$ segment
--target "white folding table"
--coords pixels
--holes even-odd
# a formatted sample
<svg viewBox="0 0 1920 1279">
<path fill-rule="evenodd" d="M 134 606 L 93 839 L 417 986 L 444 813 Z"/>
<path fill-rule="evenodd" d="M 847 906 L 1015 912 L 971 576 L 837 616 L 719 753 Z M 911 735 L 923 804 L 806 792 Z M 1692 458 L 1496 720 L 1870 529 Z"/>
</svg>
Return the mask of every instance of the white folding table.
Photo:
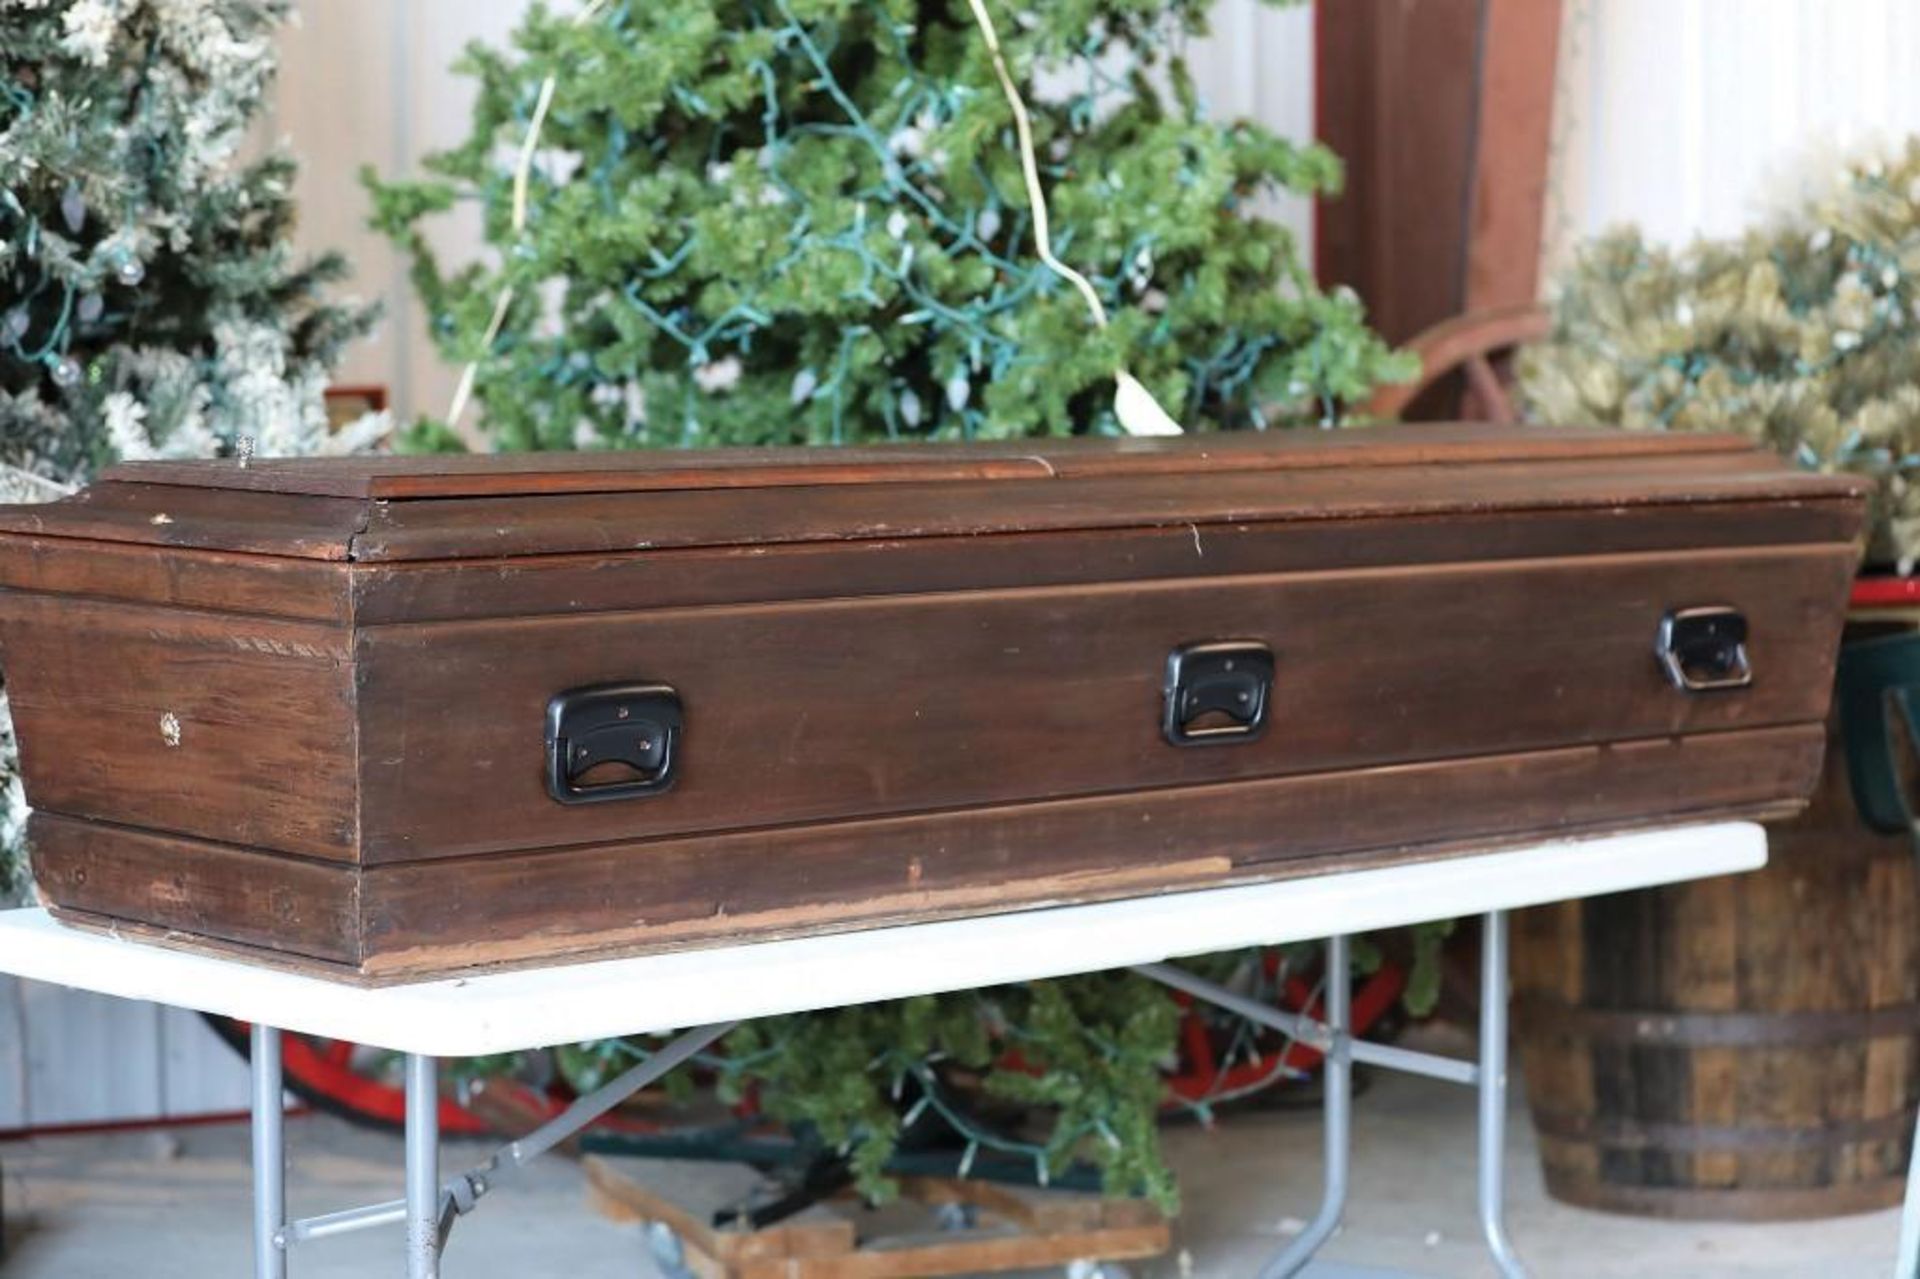
<svg viewBox="0 0 1920 1279">
<path fill-rule="evenodd" d="M 1353 1060 L 1429 1075 L 1477 1087 L 1480 1227 L 1497 1268 L 1510 1279 L 1525 1274 L 1505 1231 L 1503 1215 L 1508 909 L 1754 869 L 1766 860 L 1764 832 L 1750 823 L 1718 823 L 1540 845 L 1262 884 L 551 967 L 366 989 L 253 964 L 62 927 L 41 910 L 0 911 L 0 973 L 223 1015 L 252 1023 L 254 1279 L 284 1279 L 293 1246 L 376 1224 L 406 1222 L 406 1272 L 411 1279 L 434 1279 L 453 1223 L 524 1164 L 693 1056 L 742 1019 L 1125 967 L 1303 1039 L 1325 1053 L 1325 1188 L 1318 1215 L 1262 1270 L 1262 1279 L 1298 1274 L 1337 1228 L 1346 1196 Z M 285 1211 L 280 1038 L 283 1029 L 359 1043 L 406 1054 L 405 1198 L 290 1222 Z M 1485 921 L 1478 1061 L 1465 1061 L 1357 1040 L 1349 1035 L 1348 935 L 1374 929 L 1472 915 Z M 439 1167 L 437 1059 L 515 1051 L 577 1041 L 682 1030 L 665 1049 L 467 1172 L 443 1179 Z M 1324 1022 L 1282 1014 L 1166 964 L 1173 957 L 1329 938 Z"/>
</svg>

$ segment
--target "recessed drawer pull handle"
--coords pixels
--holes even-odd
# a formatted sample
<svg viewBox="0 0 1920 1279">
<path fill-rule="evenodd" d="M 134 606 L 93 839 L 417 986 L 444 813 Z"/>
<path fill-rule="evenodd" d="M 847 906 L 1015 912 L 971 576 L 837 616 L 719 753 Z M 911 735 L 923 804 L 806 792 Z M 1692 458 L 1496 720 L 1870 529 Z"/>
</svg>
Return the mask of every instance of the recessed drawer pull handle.
<svg viewBox="0 0 1920 1279">
<path fill-rule="evenodd" d="M 1163 695 L 1163 736 L 1170 743 L 1179 747 L 1251 741 L 1263 732 L 1268 715 L 1275 664 L 1270 646 L 1258 641 L 1217 641 L 1188 644 L 1174 650 L 1167 659 Z"/>
<path fill-rule="evenodd" d="M 548 703 L 545 734 L 548 791 L 552 798 L 564 804 L 596 803 L 659 793 L 672 785 L 685 715 L 678 694 L 671 686 L 657 683 L 620 683 L 578 688 L 557 694 Z M 586 775 L 604 766 L 617 767 L 618 777 L 596 782 L 585 782 Z"/>
<path fill-rule="evenodd" d="M 1669 611 L 1661 620 L 1655 648 L 1656 656 L 1671 685 L 1684 692 L 1727 690 L 1745 687 L 1754 682 L 1747 648 L 1748 622 L 1740 610 L 1727 606 L 1700 606 Z"/>
</svg>

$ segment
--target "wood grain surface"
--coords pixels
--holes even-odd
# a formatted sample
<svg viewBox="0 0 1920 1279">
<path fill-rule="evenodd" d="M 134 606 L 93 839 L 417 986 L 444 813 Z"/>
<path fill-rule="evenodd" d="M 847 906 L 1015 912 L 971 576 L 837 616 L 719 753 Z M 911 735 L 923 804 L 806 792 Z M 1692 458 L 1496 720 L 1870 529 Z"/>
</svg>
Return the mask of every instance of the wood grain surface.
<svg viewBox="0 0 1920 1279">
<path fill-rule="evenodd" d="M 0 506 L 0 533 L 83 539 L 167 548 L 184 548 L 324 560 L 350 559 L 353 538 L 369 519 L 367 503 L 352 500 L 103 481 L 56 503 Z"/>
<path fill-rule="evenodd" d="M 365 861 L 376 863 L 1159 787 L 1822 719 L 1852 554 L 1847 546 L 1564 559 L 694 609 L 363 629 L 358 635 Z M 672 684 L 687 710 L 676 786 L 644 800 L 561 808 L 544 792 L 541 724 L 548 699 L 565 689 L 624 680 Z M 1161 686 L 1168 652 L 1183 643 L 1220 639 L 1263 640 L 1277 656 L 1271 728 L 1255 742 L 1173 749 L 1160 736 Z M 1654 633 L 1669 608 L 1729 603 L 1748 615 L 1755 685 L 1730 695 L 1685 695 L 1666 683 L 1653 656 Z"/>
<path fill-rule="evenodd" d="M 36 882 L 57 907 L 89 913 L 103 920 L 124 921 L 195 938 L 207 938 L 320 964 L 323 971 L 354 970 L 362 959 L 358 868 L 41 812 L 32 815 L 28 833 Z"/>
<path fill-rule="evenodd" d="M 1130 439 L 1080 438 L 942 443 L 917 442 L 836 448 L 742 448 L 719 450 L 642 450 L 409 456 L 378 454 L 353 457 L 131 462 L 108 469 L 105 481 L 335 497 L 388 499 L 819 485 L 1035 479 L 1111 473 L 1156 474 L 1440 462 L 1462 464 L 1706 453 L 1751 454 L 1750 442 L 1730 434 L 1627 433 L 1605 428 L 1534 428 L 1521 435 L 1474 422 L 1405 428 L 1390 426 L 1332 433 L 1306 430 Z"/>
<path fill-rule="evenodd" d="M 361 625 L 516 616 L 558 615 L 704 605 L 1174 579 L 1197 580 L 1250 574 L 1548 558 L 1595 554 L 1821 544 L 1845 546 L 1858 534 L 1859 516 L 1853 503 L 1753 501 L 1678 505 L 1648 510 L 1626 520 L 1614 509 L 1535 511 L 1520 519 L 1504 511 L 1384 518 L 1057 532 L 1046 535 L 990 534 L 753 546 L 356 564 L 351 567 L 354 616 Z"/>
<path fill-rule="evenodd" d="M 1516 1025 L 1549 1188 L 1557 1197 L 1586 1206 L 1660 1216 L 1763 1221 L 1863 1211 L 1900 1202 L 1920 1089 L 1920 915 L 1910 840 L 1866 829 L 1855 814 L 1837 734 L 1809 809 L 1769 831 L 1769 866 L 1755 873 L 1609 896 L 1519 914 L 1514 949 Z"/>
<path fill-rule="evenodd" d="M 1588 508 L 1637 512 L 1686 503 L 1858 501 L 1858 481 L 1786 470 L 1770 456 L 1707 453 L 1528 463 L 1330 467 L 1280 471 L 1238 469 L 1215 474 L 1111 474 L 1041 483 L 889 484 L 435 499 L 374 503 L 366 528 L 353 539 L 353 557 L 362 562 L 660 550 L 696 546 L 768 546 L 776 544 L 1140 528 L 1210 528 L 1233 524 Z"/>
<path fill-rule="evenodd" d="M 27 794 L 36 809 L 323 858 L 350 860 L 357 856 L 356 738 L 348 630 L 321 625 L 0 591 L 0 666 L 5 672 Z"/>
<path fill-rule="evenodd" d="M 1083 440 L 848 450 L 135 464 L 65 503 L 0 509 L 0 661 L 17 718 L 41 884 L 65 914 L 149 928 L 366 978 L 1146 892 L 1418 856 L 1468 844 L 1795 806 L 1811 786 L 1864 507 L 1859 480 L 1801 473 L 1734 437 L 1450 426 L 1151 440 Z M 628 802 L 563 807 L 543 787 L 545 705 L 561 690 L 629 679 L 672 684 L 687 711 L 674 788 Z M 1257 639 L 1277 656 L 1271 725 L 1257 741 L 1179 750 L 1160 735 L 1163 670 L 1176 645 Z M 1747 615 L 1755 683 L 1740 691 L 1690 696 L 1666 684 L 1653 654 L 1661 616 L 1688 605 L 1729 605 Z"/>
<path fill-rule="evenodd" d="M 0 589 L 55 596 L 110 600 L 348 625 L 354 617 L 353 567 L 340 561 L 177 548 L 159 555 L 150 547 L 103 540 L 0 534 Z"/>
<path fill-rule="evenodd" d="M 644 952 L 1075 901 L 1095 900 L 1389 863 L 1526 839 L 1667 821 L 1778 813 L 1813 781 L 1824 739 L 1820 727 L 1793 726 L 1038 803 L 690 838 L 643 840 L 439 862 L 356 868 L 38 815 L 33 842 L 46 891 L 64 908 L 313 960 L 317 973 L 391 980 L 574 955 Z"/>
</svg>

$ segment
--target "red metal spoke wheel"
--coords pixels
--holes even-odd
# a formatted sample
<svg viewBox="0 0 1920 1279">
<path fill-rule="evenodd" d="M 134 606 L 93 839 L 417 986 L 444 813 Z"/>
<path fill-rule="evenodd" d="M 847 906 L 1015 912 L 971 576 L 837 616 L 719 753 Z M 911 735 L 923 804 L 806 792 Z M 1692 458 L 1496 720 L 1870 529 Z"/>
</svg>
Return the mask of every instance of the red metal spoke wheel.
<svg viewBox="0 0 1920 1279">
<path fill-rule="evenodd" d="M 1303 1081 L 1320 1067 L 1324 1055 L 1315 1047 L 1264 1028 L 1249 1036 L 1245 1020 L 1215 1010 L 1188 995 L 1174 995 L 1182 1010 L 1178 1064 L 1167 1079 L 1163 1111 L 1177 1113 L 1242 1101 L 1273 1088 Z M 1351 1004 L 1351 1028 L 1355 1036 L 1389 1037 L 1406 983 L 1406 971 L 1391 959 L 1355 983 Z M 1281 973 L 1278 951 L 1268 951 L 1261 961 L 1266 977 L 1272 984 L 1271 1001 L 1277 1009 L 1316 1018 L 1324 1017 L 1320 986 L 1302 973 Z"/>
<path fill-rule="evenodd" d="M 366 1127 L 395 1132 L 404 1128 L 405 1096 L 394 1054 L 346 1041 L 289 1032 L 283 1035 L 283 1064 L 286 1089 L 312 1107 Z M 440 1131 L 450 1136 L 482 1136 L 501 1132 L 503 1116 L 528 1129 L 559 1113 L 574 1100 L 574 1094 L 561 1083 L 545 1089 L 509 1077 L 487 1080 L 488 1104 L 485 1114 L 454 1096 L 443 1096 L 440 1103 Z M 244 1059 L 250 1056 L 250 1026 L 244 1022 L 203 1013 L 206 1023 Z M 594 1129 L 639 1135 L 660 1132 L 662 1124 L 615 1111 L 595 1123 Z"/>
</svg>

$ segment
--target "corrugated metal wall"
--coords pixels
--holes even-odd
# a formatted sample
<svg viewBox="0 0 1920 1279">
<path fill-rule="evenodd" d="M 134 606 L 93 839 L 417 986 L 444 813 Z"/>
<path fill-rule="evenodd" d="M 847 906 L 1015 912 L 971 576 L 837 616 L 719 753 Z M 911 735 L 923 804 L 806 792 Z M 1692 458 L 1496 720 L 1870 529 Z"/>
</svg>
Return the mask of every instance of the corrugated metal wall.
<svg viewBox="0 0 1920 1279">
<path fill-rule="evenodd" d="M 191 1013 L 0 977 L 0 1131 L 60 1125 L 126 1121 L 244 1110 L 248 1101 L 247 1075 L 243 1060 Z"/>
<path fill-rule="evenodd" d="M 1559 263 L 1574 240 L 1622 222 L 1637 222 L 1654 238 L 1669 242 L 1735 233 L 1810 184 L 1824 186 L 1846 148 L 1879 139 L 1894 140 L 1920 130 L 1920 6 L 1906 0 L 1566 0 L 1547 229 L 1549 266 Z"/>
</svg>

